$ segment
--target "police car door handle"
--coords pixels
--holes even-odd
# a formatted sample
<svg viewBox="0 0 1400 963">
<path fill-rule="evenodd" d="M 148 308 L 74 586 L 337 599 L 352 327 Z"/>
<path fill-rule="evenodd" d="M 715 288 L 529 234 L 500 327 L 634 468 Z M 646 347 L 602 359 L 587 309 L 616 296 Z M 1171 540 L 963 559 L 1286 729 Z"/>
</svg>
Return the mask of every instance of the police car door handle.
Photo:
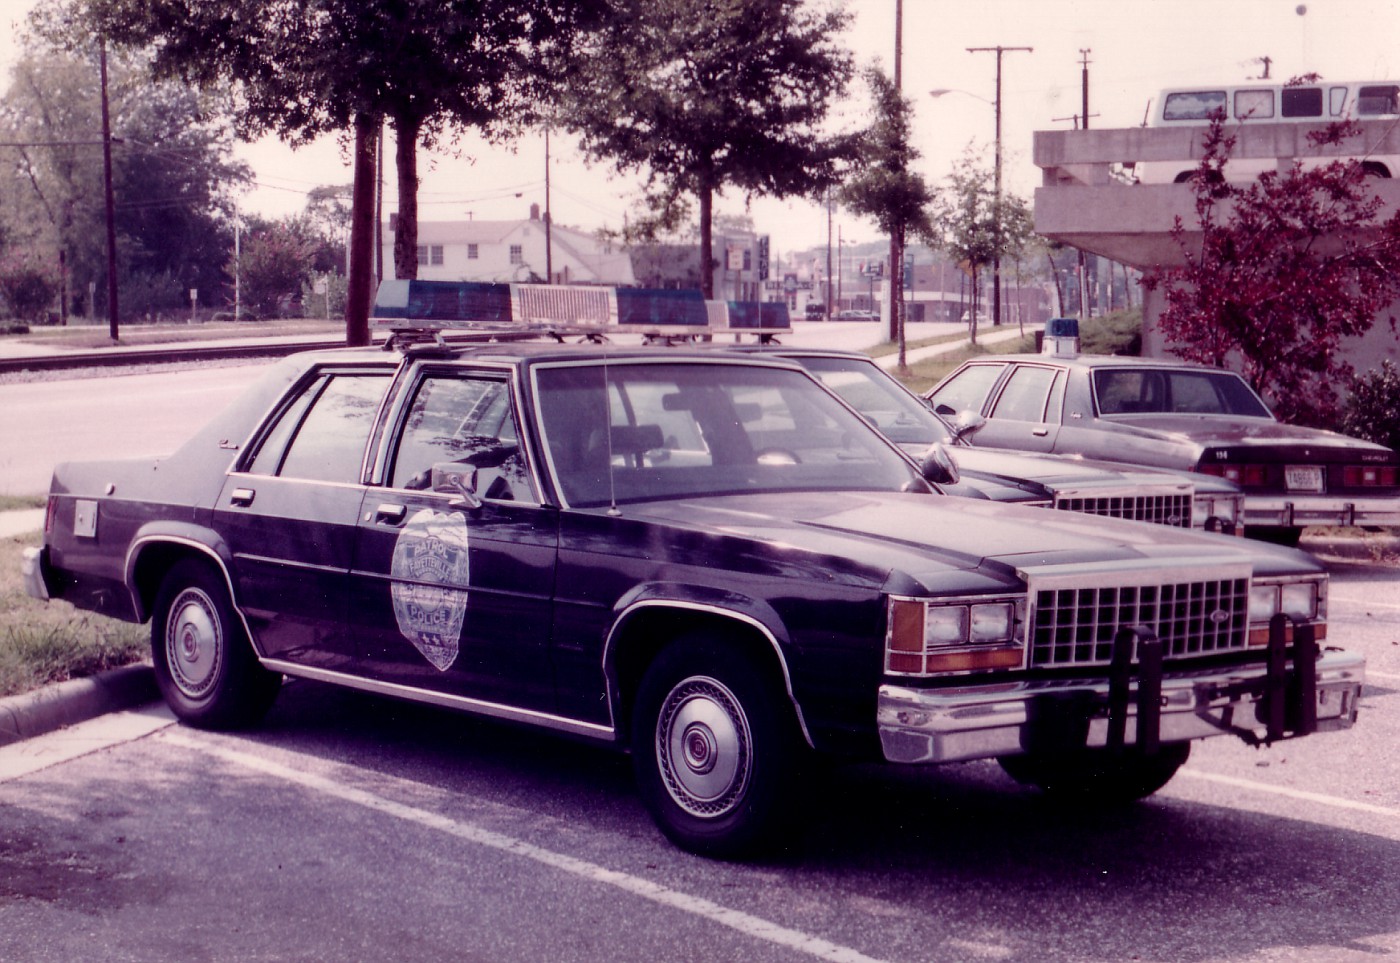
<svg viewBox="0 0 1400 963">
<path fill-rule="evenodd" d="M 255 490 L 246 488 L 238 488 L 233 490 L 230 496 L 230 504 L 236 507 L 249 507 L 253 502 L 255 495 Z"/>
<path fill-rule="evenodd" d="M 402 524 L 406 515 L 406 506 L 399 504 L 380 504 L 376 511 L 376 518 L 378 522 L 396 525 Z"/>
<path fill-rule="evenodd" d="M 1049 432 L 1047 428 L 1037 428 L 1032 430 L 1032 433 L 1034 436 L 1041 437 L 1047 436 Z"/>
</svg>

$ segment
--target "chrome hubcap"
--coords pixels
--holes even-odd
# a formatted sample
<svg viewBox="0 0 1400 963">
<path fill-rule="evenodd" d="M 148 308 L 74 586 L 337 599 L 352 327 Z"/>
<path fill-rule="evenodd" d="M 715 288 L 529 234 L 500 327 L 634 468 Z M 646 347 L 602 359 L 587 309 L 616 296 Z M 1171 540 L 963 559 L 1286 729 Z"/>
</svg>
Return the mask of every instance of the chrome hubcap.
<svg viewBox="0 0 1400 963">
<path fill-rule="evenodd" d="M 166 630 L 165 648 L 166 658 L 172 680 L 182 693 L 192 698 L 198 698 L 207 693 L 214 683 L 222 658 L 224 641 L 221 627 L 211 599 L 201 590 L 190 588 L 183 591 L 172 604 Z"/>
<path fill-rule="evenodd" d="M 737 700 L 727 688 L 713 678 L 695 677 L 684 681 L 675 687 L 667 698 L 658 721 L 656 747 L 663 777 L 673 799 L 691 815 L 711 817 L 723 815 L 734 808 L 747 786 L 752 766 L 751 737 L 747 721 Z"/>
</svg>

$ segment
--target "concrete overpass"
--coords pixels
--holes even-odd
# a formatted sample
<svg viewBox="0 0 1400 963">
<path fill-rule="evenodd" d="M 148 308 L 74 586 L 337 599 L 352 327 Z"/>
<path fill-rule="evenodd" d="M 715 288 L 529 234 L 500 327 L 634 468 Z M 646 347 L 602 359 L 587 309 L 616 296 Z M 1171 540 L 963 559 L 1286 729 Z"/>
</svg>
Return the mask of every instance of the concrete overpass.
<svg viewBox="0 0 1400 963">
<path fill-rule="evenodd" d="M 1141 184 L 1133 182 L 1131 165 L 1145 161 L 1180 161 L 1184 170 L 1200 164 L 1204 127 L 1141 128 L 1034 132 L 1033 157 L 1043 176 L 1034 198 L 1035 231 L 1053 239 L 1141 270 L 1182 264 L 1182 254 L 1169 234 L 1178 216 L 1186 230 L 1186 242 L 1198 241 L 1193 191 L 1188 184 Z M 1360 134 L 1341 145 L 1316 147 L 1306 140 L 1313 124 L 1247 124 L 1231 128 L 1238 138 L 1231 158 L 1273 158 L 1282 170 L 1290 166 L 1294 158 L 1327 160 L 1339 157 L 1400 157 L 1400 123 L 1393 121 L 1363 121 Z M 1400 341 L 1385 319 L 1400 315 L 1400 302 L 1383 313 L 1372 333 L 1346 349 L 1350 360 L 1360 368 L 1372 367 L 1384 356 L 1400 360 Z M 1161 294 L 1144 291 L 1144 352 L 1155 356 L 1165 352 L 1153 324 L 1161 309 Z M 1383 204 L 1380 216 L 1383 220 L 1400 207 L 1400 176 L 1369 180 Z"/>
</svg>

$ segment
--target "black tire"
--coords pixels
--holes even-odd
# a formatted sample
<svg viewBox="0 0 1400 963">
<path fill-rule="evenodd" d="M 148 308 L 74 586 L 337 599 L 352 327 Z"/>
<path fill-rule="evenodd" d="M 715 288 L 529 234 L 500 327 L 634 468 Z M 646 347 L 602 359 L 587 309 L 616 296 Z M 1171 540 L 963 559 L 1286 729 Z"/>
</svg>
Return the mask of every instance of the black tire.
<svg viewBox="0 0 1400 963">
<path fill-rule="evenodd" d="M 790 841 L 800 827 L 795 808 L 785 803 L 796 793 L 807 750 L 788 698 L 772 671 L 737 645 L 694 634 L 668 645 L 648 669 L 638 690 L 632 728 L 633 761 L 640 795 L 661 831 L 679 848 L 709 857 L 732 858 L 774 851 Z"/>
<path fill-rule="evenodd" d="M 1249 538 L 1272 544 L 1290 547 L 1297 547 L 1300 542 L 1303 529 L 1299 527 L 1271 526 L 1251 526 L 1246 528 L 1245 535 Z"/>
<path fill-rule="evenodd" d="M 281 675 L 268 671 L 258 662 L 232 604 L 223 577 L 209 565 L 193 560 L 177 562 L 163 581 L 156 600 L 152 623 L 152 653 L 157 684 L 166 702 L 179 719 L 195 727 L 213 729 L 243 728 L 258 723 L 272 705 L 281 685 Z"/>
<path fill-rule="evenodd" d="M 1190 742 L 1163 744 L 1156 753 L 1146 754 L 1130 745 L 1117 754 L 1105 749 L 1085 749 L 1067 753 L 1021 755 L 998 758 L 998 762 L 1006 773 L 1020 783 L 1037 787 L 1050 795 L 1069 801 L 1111 805 L 1130 803 L 1151 795 L 1166 785 L 1189 757 Z"/>
</svg>

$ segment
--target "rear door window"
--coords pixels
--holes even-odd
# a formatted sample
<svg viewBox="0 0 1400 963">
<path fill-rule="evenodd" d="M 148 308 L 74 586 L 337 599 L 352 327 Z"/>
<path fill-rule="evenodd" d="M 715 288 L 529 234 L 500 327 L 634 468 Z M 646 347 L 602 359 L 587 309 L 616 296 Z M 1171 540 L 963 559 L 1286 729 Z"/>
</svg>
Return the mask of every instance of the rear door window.
<svg viewBox="0 0 1400 963">
<path fill-rule="evenodd" d="M 1060 369 L 1039 366 L 1023 365 L 1014 370 L 1000 394 L 991 413 L 991 418 L 1044 423 L 1050 398 L 1061 377 Z"/>
<path fill-rule="evenodd" d="M 954 415 L 967 410 L 981 412 L 991 390 L 1005 369 L 1005 364 L 975 364 L 967 367 L 956 373 L 929 397 L 938 412 L 948 415 Z"/>
<path fill-rule="evenodd" d="M 282 410 L 276 423 L 263 439 L 248 470 L 252 473 L 326 482 L 358 483 L 367 441 L 381 400 L 389 382 L 388 373 L 360 374 L 325 373 L 309 383 L 300 396 Z"/>
</svg>

